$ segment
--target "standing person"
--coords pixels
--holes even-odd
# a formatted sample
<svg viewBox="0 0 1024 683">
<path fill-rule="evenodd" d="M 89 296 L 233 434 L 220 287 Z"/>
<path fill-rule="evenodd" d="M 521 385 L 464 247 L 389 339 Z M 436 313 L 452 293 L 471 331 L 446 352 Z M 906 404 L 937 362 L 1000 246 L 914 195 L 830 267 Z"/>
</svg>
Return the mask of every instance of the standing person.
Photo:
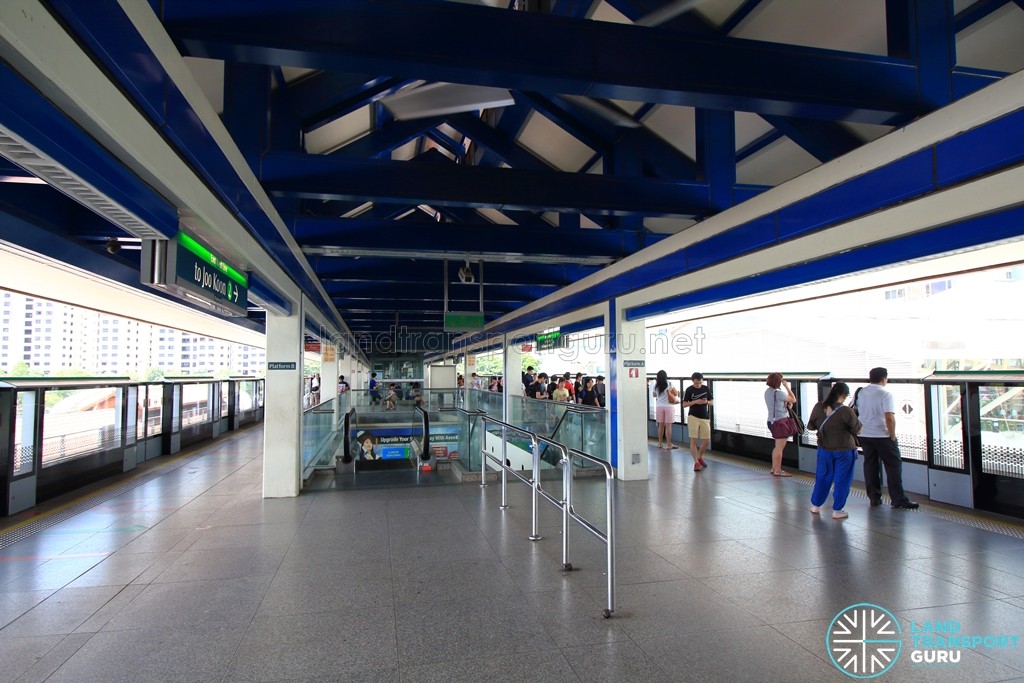
<svg viewBox="0 0 1024 683">
<path fill-rule="evenodd" d="M 527 397 L 537 399 L 548 399 L 548 374 L 541 372 L 527 388 L 526 393 Z"/>
<path fill-rule="evenodd" d="M 817 430 L 817 462 L 814 487 L 811 497 L 811 512 L 817 515 L 832 489 L 833 499 L 833 520 L 849 517 L 844 508 L 850 490 L 857 453 L 856 437 L 862 426 L 854 410 L 844 404 L 849 395 L 849 385 L 838 381 L 832 387 L 827 397 L 812 409 L 807 425 L 808 429 Z"/>
<path fill-rule="evenodd" d="M 574 394 L 576 398 L 577 402 L 579 402 L 583 391 L 585 388 L 585 384 L 583 380 L 583 373 L 577 372 L 575 376 L 575 381 L 573 385 Z"/>
<path fill-rule="evenodd" d="M 772 422 L 788 417 L 788 406 L 796 404 L 797 399 L 790 388 L 789 383 L 783 377 L 782 373 L 775 372 L 768 375 L 766 382 L 768 386 L 764 395 L 765 401 L 768 411 L 768 425 L 770 430 Z M 783 450 L 789 437 L 774 438 L 775 444 L 772 453 L 772 475 L 778 477 L 788 477 L 793 476 L 782 469 Z"/>
<path fill-rule="evenodd" d="M 588 377 L 585 381 L 584 386 L 580 394 L 581 397 L 580 404 L 595 407 L 600 407 L 599 396 L 595 389 L 594 379 Z"/>
<path fill-rule="evenodd" d="M 565 372 L 562 377 L 565 383 L 565 388 L 568 394 L 570 402 L 575 402 L 576 394 L 571 378 L 570 372 Z"/>
<path fill-rule="evenodd" d="M 339 382 L 338 389 L 339 393 L 343 393 L 349 390 L 349 384 L 345 379 L 345 375 L 339 375 Z"/>
<path fill-rule="evenodd" d="M 476 372 L 472 372 L 471 375 L 471 388 L 475 390 L 480 390 L 482 387 L 482 382 L 480 378 Z"/>
<path fill-rule="evenodd" d="M 557 381 L 555 390 L 551 394 L 551 400 L 558 402 L 570 402 L 570 394 L 566 386 L 565 378 L 559 378 Z"/>
<path fill-rule="evenodd" d="M 597 396 L 599 406 L 603 409 L 606 405 L 606 388 L 604 383 L 605 377 L 602 375 L 597 375 L 594 386 L 594 390 Z"/>
<path fill-rule="evenodd" d="M 708 407 L 713 405 L 713 396 L 709 388 L 703 385 L 703 375 L 698 372 L 694 372 L 691 377 L 692 385 L 685 390 L 682 404 L 683 408 L 688 408 L 688 428 L 690 439 L 690 451 L 694 461 L 694 471 L 701 471 L 707 467 L 702 455 L 710 443 L 711 432 L 709 411 Z"/>
<path fill-rule="evenodd" d="M 375 405 L 380 402 L 379 383 L 376 372 L 372 372 L 369 383 L 369 393 L 371 405 Z"/>
<path fill-rule="evenodd" d="M 525 393 L 530 385 L 535 381 L 534 368 L 532 365 L 528 366 L 522 376 L 522 381 Z"/>
<path fill-rule="evenodd" d="M 866 492 L 872 507 L 881 505 L 881 469 L 879 460 L 884 466 L 892 508 L 905 509 L 917 509 L 919 504 L 910 500 L 905 494 L 902 483 L 902 461 L 897 439 L 893 395 L 886 389 L 888 373 L 885 367 L 877 367 L 870 370 L 869 375 L 870 384 L 862 388 L 857 399 L 857 408 L 863 426 L 860 439 L 864 452 L 864 463 L 863 468 Z"/>
<path fill-rule="evenodd" d="M 321 386 L 321 382 L 320 373 L 315 373 L 311 380 L 311 399 L 314 406 L 319 404 L 320 400 Z"/>
<path fill-rule="evenodd" d="M 678 403 L 678 393 L 674 387 L 669 386 L 666 371 L 660 369 L 657 374 L 652 397 L 656 399 L 656 419 L 658 427 L 659 448 L 670 449 L 677 448 L 671 441 L 673 410 L 672 405 Z"/>
</svg>

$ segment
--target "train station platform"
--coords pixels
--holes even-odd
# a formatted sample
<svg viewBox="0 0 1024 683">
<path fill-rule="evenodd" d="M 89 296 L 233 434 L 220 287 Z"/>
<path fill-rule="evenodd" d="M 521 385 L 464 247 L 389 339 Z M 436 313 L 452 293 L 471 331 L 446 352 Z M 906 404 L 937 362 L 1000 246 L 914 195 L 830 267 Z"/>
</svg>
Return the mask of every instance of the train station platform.
<svg viewBox="0 0 1024 683">
<path fill-rule="evenodd" d="M 824 645 L 831 620 L 847 606 L 868 602 L 890 611 L 903 627 L 903 649 L 889 676 L 902 681 L 1024 681 L 1024 646 L 965 649 L 956 663 L 938 667 L 914 662 L 914 629 L 924 624 L 956 624 L 961 635 L 1019 636 L 1024 619 L 1024 528 L 926 503 L 917 512 L 871 507 L 855 488 L 844 521 L 808 512 L 811 477 L 772 478 L 763 464 L 711 453 L 707 471 L 693 473 L 687 451 L 649 449 L 651 475 L 644 481 L 616 481 L 617 609 L 612 619 L 602 618 L 604 545 L 578 530 L 571 538 L 575 572 L 560 570 L 559 512 L 541 506 L 542 540 L 531 543 L 529 493 L 526 486 L 510 485 L 508 510 L 499 510 L 500 487 L 468 485 L 309 491 L 292 498 L 262 499 L 263 429 L 238 431 L 69 500 L 57 501 L 5 521 L 0 540 L 0 670 L 7 681 L 695 681 L 844 681 Z M 604 483 L 580 479 L 575 500 L 589 515 L 600 516 Z"/>
</svg>

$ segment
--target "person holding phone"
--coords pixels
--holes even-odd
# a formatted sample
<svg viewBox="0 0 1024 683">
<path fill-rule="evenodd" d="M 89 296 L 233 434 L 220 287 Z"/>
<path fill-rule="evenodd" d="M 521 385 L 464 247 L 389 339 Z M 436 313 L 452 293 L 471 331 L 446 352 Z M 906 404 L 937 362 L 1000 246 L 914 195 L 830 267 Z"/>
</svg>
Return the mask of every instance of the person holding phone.
<svg viewBox="0 0 1024 683">
<path fill-rule="evenodd" d="M 700 471 L 707 468 L 703 455 L 710 443 L 711 434 L 709 406 L 713 405 L 713 396 L 709 387 L 703 384 L 703 375 L 699 372 L 694 372 L 691 377 L 692 385 L 686 389 L 684 393 L 682 406 L 688 409 L 688 430 L 690 438 L 690 451 L 694 461 L 694 471 Z"/>
<path fill-rule="evenodd" d="M 678 402 L 678 391 L 673 387 L 669 386 L 666 371 L 660 370 L 657 374 L 652 396 L 656 401 L 656 419 L 658 426 L 658 436 L 659 448 L 670 449 L 678 448 L 671 441 L 673 414 L 672 406 Z"/>
</svg>

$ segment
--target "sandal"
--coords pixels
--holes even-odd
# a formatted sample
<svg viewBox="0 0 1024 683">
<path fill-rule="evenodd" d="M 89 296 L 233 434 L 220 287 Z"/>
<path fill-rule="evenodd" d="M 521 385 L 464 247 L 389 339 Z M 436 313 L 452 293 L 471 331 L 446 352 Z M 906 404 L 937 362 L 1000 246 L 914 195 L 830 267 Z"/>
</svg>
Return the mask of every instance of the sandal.
<svg viewBox="0 0 1024 683">
<path fill-rule="evenodd" d="M 679 446 L 669 444 L 668 449 L 677 449 L 678 447 Z"/>
<path fill-rule="evenodd" d="M 789 477 L 793 476 L 790 473 L 783 471 L 779 472 L 772 472 L 772 476 L 777 477 Z"/>
</svg>

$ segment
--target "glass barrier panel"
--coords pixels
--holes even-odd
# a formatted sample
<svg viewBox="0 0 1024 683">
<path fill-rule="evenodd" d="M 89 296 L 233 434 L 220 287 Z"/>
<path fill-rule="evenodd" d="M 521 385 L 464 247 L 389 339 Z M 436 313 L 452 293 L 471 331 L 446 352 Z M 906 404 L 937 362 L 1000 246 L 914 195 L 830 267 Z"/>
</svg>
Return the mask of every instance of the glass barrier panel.
<svg viewBox="0 0 1024 683">
<path fill-rule="evenodd" d="M 927 418 L 924 398 L 925 386 L 920 383 L 895 383 L 891 381 L 885 387 L 893 394 L 898 442 L 902 459 L 927 462 L 928 458 L 926 427 Z M 855 390 L 851 384 L 851 392 Z"/>
<path fill-rule="evenodd" d="M 139 387 L 135 386 L 129 386 L 122 389 L 120 395 L 127 405 L 125 412 L 125 423 L 124 427 L 125 433 L 125 441 L 126 445 L 131 445 L 135 443 L 137 439 L 138 421 L 139 423 L 137 410 Z M 118 412 L 121 413 L 121 407 L 118 405 Z"/>
<path fill-rule="evenodd" d="M 220 382 L 220 418 L 227 418 L 229 415 L 229 404 L 230 382 L 226 381 Z"/>
<path fill-rule="evenodd" d="M 1024 388 L 1019 386 L 981 385 L 979 391 L 982 455 L 982 473 L 1020 479 L 1024 477 L 1024 433 L 1021 429 L 1022 395 Z"/>
<path fill-rule="evenodd" d="M 185 428 L 194 425 L 210 422 L 210 408 L 209 404 L 210 384 L 181 384 L 181 427 Z"/>
<path fill-rule="evenodd" d="M 302 413 L 302 460 L 303 468 L 326 466 L 334 466 L 334 449 L 329 447 L 337 433 L 334 421 L 334 409 L 324 410 L 317 408 Z"/>
<path fill-rule="evenodd" d="M 35 429 L 35 419 L 37 396 L 34 391 L 18 391 L 15 418 L 14 449 L 14 457 L 12 465 L 12 476 L 17 477 L 21 475 L 30 474 L 35 470 L 36 436 Z"/>
<path fill-rule="evenodd" d="M 714 429 L 733 433 L 772 438 L 767 425 L 768 413 L 764 398 L 764 394 L 767 387 L 763 381 L 719 380 L 713 381 L 714 407 L 713 413 Z"/>
<path fill-rule="evenodd" d="M 47 406 L 44 418 L 42 444 L 42 467 L 47 467 L 90 454 L 116 448 L 121 445 L 121 425 L 118 394 L 123 389 L 118 387 L 98 387 L 94 388 L 50 390 L 44 392 L 44 401 Z"/>
<path fill-rule="evenodd" d="M 157 436 L 162 434 L 163 397 L 163 385 L 146 385 L 145 424 L 145 433 L 147 437 Z"/>
<path fill-rule="evenodd" d="M 931 412 L 930 419 L 932 432 L 931 451 L 932 465 L 960 469 L 964 468 L 964 450 L 962 416 L 961 389 L 959 385 L 932 385 L 929 389 L 931 397 Z"/>
<path fill-rule="evenodd" d="M 485 390 L 468 389 L 467 392 L 466 408 L 471 411 L 478 410 L 482 410 L 492 417 L 501 419 L 503 412 L 503 407 L 504 393 L 496 392 Z"/>
<path fill-rule="evenodd" d="M 818 387 L 816 382 L 801 382 L 797 393 L 798 403 L 798 408 L 805 425 L 807 424 L 811 412 L 818 401 Z M 802 443 L 811 447 L 817 448 L 817 432 L 807 429 L 802 436 Z M 852 396 L 848 399 L 847 404 L 852 404 Z M 767 419 L 767 406 L 765 406 L 766 417 Z"/>
</svg>

